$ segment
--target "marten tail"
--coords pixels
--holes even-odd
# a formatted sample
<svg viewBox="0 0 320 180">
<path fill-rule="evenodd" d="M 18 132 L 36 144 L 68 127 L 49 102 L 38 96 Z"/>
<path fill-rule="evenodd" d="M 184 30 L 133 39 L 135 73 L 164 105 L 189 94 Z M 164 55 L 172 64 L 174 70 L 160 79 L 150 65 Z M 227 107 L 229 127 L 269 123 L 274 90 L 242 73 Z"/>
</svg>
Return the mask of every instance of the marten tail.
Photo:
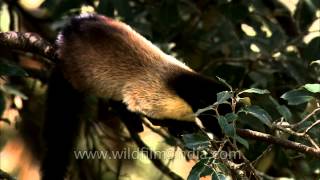
<svg viewBox="0 0 320 180">
<path fill-rule="evenodd" d="M 59 69 L 55 69 L 52 74 L 49 83 L 47 98 L 47 106 L 46 119 L 43 130 L 43 134 L 46 150 L 42 164 L 41 170 L 42 172 L 42 180 L 63 180 L 66 174 L 68 165 L 69 165 L 73 148 L 75 144 L 79 129 L 80 124 L 81 124 L 79 115 L 82 109 L 84 97 L 79 91 L 75 90 L 67 80 L 63 76 Z"/>
</svg>

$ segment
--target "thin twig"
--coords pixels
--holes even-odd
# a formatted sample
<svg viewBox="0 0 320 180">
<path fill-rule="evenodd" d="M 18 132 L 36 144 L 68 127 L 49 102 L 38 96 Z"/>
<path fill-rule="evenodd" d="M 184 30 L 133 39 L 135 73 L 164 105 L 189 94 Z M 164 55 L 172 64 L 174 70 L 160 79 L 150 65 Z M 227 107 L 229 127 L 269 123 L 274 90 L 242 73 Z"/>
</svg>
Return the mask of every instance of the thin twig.
<svg viewBox="0 0 320 180">
<path fill-rule="evenodd" d="M 231 172 L 232 173 L 235 175 L 236 175 L 234 178 L 237 176 L 242 178 L 245 178 L 245 173 L 241 168 L 244 163 L 238 164 L 235 163 L 230 160 L 229 160 L 225 158 L 221 158 L 219 155 L 221 151 L 222 151 L 225 146 L 226 143 L 230 141 L 227 139 L 226 139 L 220 143 L 217 153 L 213 150 L 215 149 L 209 149 L 209 151 L 213 156 L 216 159 L 220 161 L 225 165 L 226 165 Z M 210 142 L 213 148 L 214 147 L 216 146 L 217 145 L 212 142 L 214 141 L 210 141 Z"/>
<path fill-rule="evenodd" d="M 311 125 L 303 132 L 304 134 L 308 133 L 308 131 L 317 125 L 320 124 L 320 120 L 318 120 Z"/>
<path fill-rule="evenodd" d="M 142 117 L 142 120 L 143 124 L 147 127 L 152 131 L 159 135 L 166 140 L 173 141 L 175 146 L 177 146 L 181 148 L 182 150 L 186 150 L 185 146 L 181 140 L 173 136 L 168 134 L 169 133 L 165 132 L 166 131 L 162 129 L 164 128 L 159 129 L 155 128 L 148 119 L 144 117 L 143 119 Z"/>
<path fill-rule="evenodd" d="M 229 139 L 229 142 L 234 149 L 236 150 L 238 150 L 238 153 L 239 151 L 240 155 L 244 161 L 245 164 L 249 170 L 255 178 L 255 179 L 260 180 L 261 178 L 256 174 L 256 170 L 253 166 L 252 164 L 245 156 L 242 152 L 242 151 L 239 150 L 238 149 L 237 146 L 235 146 Z"/>
<path fill-rule="evenodd" d="M 295 127 L 299 126 L 306 121 L 312 116 L 315 115 L 319 110 L 320 112 L 320 108 L 317 108 L 313 110 L 313 111 L 300 121 L 296 123 L 289 126 L 289 127 L 293 128 L 297 128 Z"/>
<path fill-rule="evenodd" d="M 273 127 L 289 134 L 299 137 L 301 137 L 310 142 L 312 145 L 318 149 L 319 149 L 319 147 L 317 143 L 307 134 L 303 132 L 301 133 L 295 131 L 290 128 L 286 128 L 281 125 L 274 123 L 273 122 Z"/>
<path fill-rule="evenodd" d="M 252 161 L 253 166 L 254 164 L 255 166 L 257 162 L 261 159 L 268 153 L 272 150 L 274 145 L 272 144 L 270 144 L 254 161 Z"/>
</svg>

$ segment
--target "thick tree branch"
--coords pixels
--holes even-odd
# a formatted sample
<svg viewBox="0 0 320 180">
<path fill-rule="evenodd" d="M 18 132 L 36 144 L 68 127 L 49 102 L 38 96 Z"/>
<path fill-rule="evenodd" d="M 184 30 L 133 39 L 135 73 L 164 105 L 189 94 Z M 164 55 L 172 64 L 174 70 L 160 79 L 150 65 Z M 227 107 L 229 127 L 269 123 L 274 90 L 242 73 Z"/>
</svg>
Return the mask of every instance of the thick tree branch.
<svg viewBox="0 0 320 180">
<path fill-rule="evenodd" d="M 26 33 L 14 32 L 10 31 L 12 32 L 0 32 L 0 46 L 11 48 L 16 50 L 20 50 L 33 53 L 38 54 L 53 61 L 57 60 L 56 53 L 56 49 L 54 46 L 38 35 L 34 33 Z"/>
</svg>

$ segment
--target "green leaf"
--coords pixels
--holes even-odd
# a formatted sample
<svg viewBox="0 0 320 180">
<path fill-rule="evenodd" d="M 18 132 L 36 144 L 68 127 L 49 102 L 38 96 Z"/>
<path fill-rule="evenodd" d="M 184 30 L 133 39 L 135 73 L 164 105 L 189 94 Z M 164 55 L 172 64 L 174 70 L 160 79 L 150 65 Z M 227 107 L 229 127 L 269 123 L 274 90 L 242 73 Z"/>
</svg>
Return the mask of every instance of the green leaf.
<svg viewBox="0 0 320 180">
<path fill-rule="evenodd" d="M 252 105 L 251 102 L 251 101 L 250 97 L 245 97 L 241 98 L 238 96 L 237 95 L 236 101 L 246 106 L 248 106 Z"/>
<path fill-rule="evenodd" d="M 224 103 L 229 99 L 232 97 L 232 93 L 229 91 L 224 91 L 217 93 L 217 100 L 216 104 L 220 104 Z"/>
<path fill-rule="evenodd" d="M 298 25 L 299 28 L 300 26 L 301 31 L 305 31 L 312 23 L 315 19 L 317 6 L 319 6 L 319 1 L 317 0 L 302 0 L 304 1 L 299 1 L 298 5 L 297 3 L 297 8 L 294 14 L 294 17 Z"/>
<path fill-rule="evenodd" d="M 212 175 L 212 180 L 227 180 L 227 178 L 224 174 L 216 172 L 215 171 Z"/>
<path fill-rule="evenodd" d="M 229 169 L 226 165 L 221 162 L 217 161 L 213 161 L 214 165 L 218 167 L 218 169 L 222 171 L 223 172 L 228 172 L 229 170 Z"/>
<path fill-rule="evenodd" d="M 271 101 L 276 107 L 276 108 L 280 115 L 284 117 L 284 119 L 288 121 L 289 120 L 292 118 L 292 114 L 290 110 L 286 107 L 288 106 L 282 105 L 281 105 L 271 96 L 269 96 L 269 98 Z"/>
<path fill-rule="evenodd" d="M 212 105 L 209 106 L 201 109 L 198 109 L 196 113 L 194 114 L 197 116 L 199 116 L 201 113 L 212 110 L 214 106 Z"/>
<path fill-rule="evenodd" d="M 320 84 L 305 84 L 303 87 L 309 91 L 313 93 L 319 93 L 320 91 Z"/>
<path fill-rule="evenodd" d="M 320 65 L 320 60 L 316 60 L 314 61 L 313 61 L 309 64 L 311 65 L 315 64 Z"/>
<path fill-rule="evenodd" d="M 214 172 L 213 168 L 207 165 L 209 162 L 209 160 L 205 165 L 205 166 L 200 175 L 200 177 L 208 176 L 212 174 Z"/>
<path fill-rule="evenodd" d="M 236 132 L 234 127 L 233 124 L 229 124 L 228 122 L 232 122 L 236 120 L 239 117 L 235 114 L 233 113 L 229 113 L 224 116 L 219 116 L 218 118 L 218 122 L 222 130 L 225 134 L 226 135 L 233 138 L 241 144 L 245 146 L 248 150 L 249 146 L 248 142 L 244 139 L 236 135 Z"/>
<path fill-rule="evenodd" d="M 287 100 L 289 105 L 297 105 L 308 102 L 312 99 L 313 99 L 313 97 L 311 93 L 305 90 L 301 89 L 295 89 L 290 91 L 289 91 L 285 93 L 281 96 L 282 99 Z"/>
<path fill-rule="evenodd" d="M 189 174 L 187 180 L 198 180 L 200 179 L 200 175 L 204 168 L 203 164 L 199 164 L 201 163 L 199 161 L 197 164 L 192 167 L 192 169 Z"/>
<path fill-rule="evenodd" d="M 207 148 L 209 146 L 210 142 L 208 138 L 208 137 L 203 134 L 198 133 L 195 133 L 191 134 L 186 134 L 182 135 L 182 138 L 184 142 L 186 147 L 190 149 L 198 149 L 196 150 Z"/>
<path fill-rule="evenodd" d="M 228 113 L 225 115 L 224 116 L 226 119 L 228 123 L 232 123 L 232 122 L 237 120 L 238 119 L 238 115 L 234 113 Z"/>
<path fill-rule="evenodd" d="M 320 52 L 319 54 L 320 46 L 320 37 L 316 37 L 312 39 L 307 45 L 303 50 L 302 48 L 302 57 L 308 61 L 308 62 L 315 61 L 319 59 L 320 59 Z"/>
<path fill-rule="evenodd" d="M 287 106 L 283 105 L 279 105 L 281 106 L 277 106 L 276 108 L 279 113 L 284 117 L 284 119 L 288 121 L 289 120 L 292 118 L 292 114 L 290 110 L 289 110 Z"/>
<path fill-rule="evenodd" d="M 211 168 L 207 165 L 209 161 L 208 159 L 202 159 L 193 166 L 192 169 L 189 174 L 187 180 L 199 180 L 201 176 L 204 176 L 207 172 Z"/>
<path fill-rule="evenodd" d="M 228 123 L 228 120 L 223 116 L 218 116 L 218 122 L 221 128 L 225 135 L 230 136 L 228 137 L 233 137 L 235 134 L 235 129 L 233 125 Z"/>
<path fill-rule="evenodd" d="M 236 141 L 243 145 L 246 149 L 249 149 L 249 145 L 248 141 L 237 135 L 234 137 Z"/>
<path fill-rule="evenodd" d="M 273 126 L 271 124 L 272 119 L 270 115 L 265 110 L 258 106 L 254 105 L 252 106 L 246 107 L 240 110 L 239 112 L 246 112 L 244 113 L 249 114 L 255 117 L 261 121 L 263 123 L 269 127 Z"/>
<path fill-rule="evenodd" d="M 1 58 L 0 61 L 0 76 L 4 76 L 2 75 L 9 76 L 27 76 L 28 74 L 19 66 L 11 62 L 7 62 L 9 61 Z"/>
<path fill-rule="evenodd" d="M 14 95 L 18 96 L 25 100 L 29 99 L 28 98 L 26 95 L 17 89 L 11 86 L 7 85 L 4 85 L 0 87 L 0 90 L 1 88 L 3 92 Z"/>
<path fill-rule="evenodd" d="M 251 89 L 247 89 L 238 93 L 239 95 L 243 93 L 248 93 L 263 94 L 269 94 L 270 92 L 269 91 L 264 89 L 250 88 Z"/>
<path fill-rule="evenodd" d="M 232 91 L 232 88 L 230 84 L 229 84 L 223 79 L 217 76 L 216 77 L 219 81 L 225 85 Z"/>
</svg>

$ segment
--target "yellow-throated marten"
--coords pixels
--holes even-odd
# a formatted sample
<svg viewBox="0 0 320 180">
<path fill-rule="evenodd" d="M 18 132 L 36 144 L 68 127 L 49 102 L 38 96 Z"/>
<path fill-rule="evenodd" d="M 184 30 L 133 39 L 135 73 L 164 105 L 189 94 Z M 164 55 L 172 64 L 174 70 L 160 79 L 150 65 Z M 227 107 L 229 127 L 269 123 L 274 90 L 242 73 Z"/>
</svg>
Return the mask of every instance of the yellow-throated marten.
<svg viewBox="0 0 320 180">
<path fill-rule="evenodd" d="M 220 84 L 208 78 L 202 76 L 192 70 L 184 64 L 173 57 L 166 54 L 126 24 L 103 16 L 90 14 L 76 17 L 62 30 L 57 41 L 59 50 L 58 53 L 60 61 L 59 67 L 63 70 L 64 75 L 75 88 L 87 92 L 92 93 L 98 96 L 124 102 L 130 111 L 140 113 L 148 117 L 156 119 L 171 119 L 187 121 L 195 120 L 194 111 L 214 103 L 216 99 L 216 93 L 224 89 Z"/>
<path fill-rule="evenodd" d="M 123 116 L 133 119 L 137 114 L 160 121 L 164 120 L 187 123 L 193 122 L 196 118 L 194 114 L 199 108 L 207 107 L 216 101 L 216 93 L 226 89 L 224 86 L 209 78 L 202 76 L 171 56 L 166 54 L 126 24 L 100 15 L 91 14 L 74 17 L 63 29 L 57 38 L 58 60 L 56 68 L 51 77 L 48 92 L 48 103 L 47 120 L 44 126 L 44 136 L 46 143 L 47 151 L 42 162 L 42 180 L 48 180 L 52 179 L 57 180 L 63 179 L 65 175 L 74 143 L 74 138 L 79 127 L 80 117 L 76 114 L 81 111 L 82 93 L 87 93 L 122 103 L 126 109 L 120 111 Z M 208 120 L 216 124 L 208 126 L 214 134 L 221 134 L 221 129 L 215 119 Z M 183 128 L 187 125 L 177 126 Z"/>
</svg>

